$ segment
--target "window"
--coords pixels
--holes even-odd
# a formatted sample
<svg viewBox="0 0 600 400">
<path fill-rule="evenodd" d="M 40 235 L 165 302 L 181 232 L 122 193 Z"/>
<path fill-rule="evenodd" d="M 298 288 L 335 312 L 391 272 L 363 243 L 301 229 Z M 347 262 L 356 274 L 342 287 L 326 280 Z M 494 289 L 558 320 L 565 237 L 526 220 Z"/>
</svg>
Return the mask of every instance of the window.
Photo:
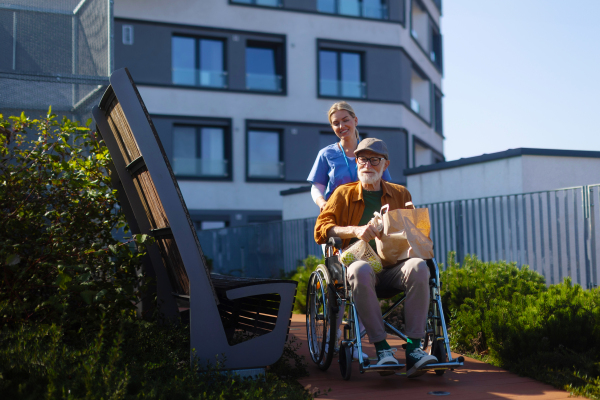
<svg viewBox="0 0 600 400">
<path fill-rule="evenodd" d="M 281 153 L 280 132 L 276 131 L 256 130 L 250 130 L 248 133 L 248 177 L 253 178 L 284 179 L 284 164 L 281 160 Z"/>
<path fill-rule="evenodd" d="M 436 87 L 434 94 L 434 128 L 437 133 L 443 135 L 443 124 L 442 101 L 442 95 Z"/>
<path fill-rule="evenodd" d="M 432 24 L 431 33 L 430 53 L 429 53 L 431 61 L 439 68 L 442 69 L 442 38 L 438 31 Z"/>
<path fill-rule="evenodd" d="M 388 14 L 387 5 L 385 0 L 317 0 L 317 9 L 319 12 L 359 17 L 378 19 L 388 19 Z"/>
<path fill-rule="evenodd" d="M 265 6 L 276 7 L 282 7 L 281 0 L 232 0 L 233 3 L 248 4 L 252 4 Z"/>
<path fill-rule="evenodd" d="M 435 65 L 440 69 L 442 68 L 442 38 L 438 28 L 433 22 L 424 6 L 417 0 L 412 0 L 411 13 L 411 35 L 433 63 Z"/>
<path fill-rule="evenodd" d="M 226 153 L 225 132 L 223 128 L 219 127 L 175 126 L 173 132 L 173 168 L 175 175 L 179 176 L 198 177 L 207 177 L 222 178 L 227 177 L 229 173 L 228 162 L 226 158 Z"/>
<path fill-rule="evenodd" d="M 366 84 L 363 80 L 362 73 L 362 57 L 361 53 L 344 52 L 329 50 L 319 50 L 319 94 L 322 96 L 338 96 L 360 98 L 366 97 Z"/>
<path fill-rule="evenodd" d="M 431 122 L 431 96 L 430 81 L 419 72 L 413 68 L 411 78 L 411 95 L 410 108 L 427 122 Z"/>
<path fill-rule="evenodd" d="M 282 74 L 281 76 L 282 65 L 279 47 L 274 47 L 270 45 L 262 45 L 249 42 L 246 48 L 246 89 L 250 90 L 278 92 L 282 92 Z"/>
<path fill-rule="evenodd" d="M 224 52 L 224 42 L 220 40 L 197 38 L 178 36 L 172 36 L 172 81 L 174 84 L 206 87 L 223 88 L 227 88 L 227 72 L 225 71 Z"/>
</svg>

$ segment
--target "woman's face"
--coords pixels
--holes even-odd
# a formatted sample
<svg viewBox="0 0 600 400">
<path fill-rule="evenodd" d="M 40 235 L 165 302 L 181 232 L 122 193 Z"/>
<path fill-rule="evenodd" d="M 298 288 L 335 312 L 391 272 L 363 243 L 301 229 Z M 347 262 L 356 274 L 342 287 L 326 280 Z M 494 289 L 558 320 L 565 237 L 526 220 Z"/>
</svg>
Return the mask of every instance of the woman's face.
<svg viewBox="0 0 600 400">
<path fill-rule="evenodd" d="M 344 110 L 340 110 L 335 112 L 331 116 L 331 125 L 334 132 L 340 139 L 345 138 L 351 137 L 351 138 L 355 137 L 355 128 L 357 124 L 357 118 L 350 115 L 348 111 Z"/>
</svg>

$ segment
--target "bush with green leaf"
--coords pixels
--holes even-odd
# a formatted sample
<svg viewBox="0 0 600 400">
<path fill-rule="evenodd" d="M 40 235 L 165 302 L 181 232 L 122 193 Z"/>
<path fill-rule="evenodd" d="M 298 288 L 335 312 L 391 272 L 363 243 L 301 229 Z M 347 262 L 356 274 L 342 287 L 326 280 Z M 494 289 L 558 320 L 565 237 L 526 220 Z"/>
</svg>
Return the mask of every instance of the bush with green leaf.
<svg viewBox="0 0 600 400">
<path fill-rule="evenodd" d="M 113 230 L 127 227 L 123 215 L 118 211 L 115 193 L 110 185 L 108 171 L 110 159 L 107 149 L 98 142 L 89 128 L 64 118 L 60 122 L 50 109 L 47 118 L 31 120 L 25 116 L 5 118 L 0 114 L 0 207 L 2 214 L 0 221 L 0 259 L 2 263 L 3 288 L 0 292 L 0 325 L 5 326 L 26 321 L 48 324 L 56 323 L 70 331 L 97 327 L 98 317 L 103 314 L 110 320 L 118 320 L 124 311 L 133 314 L 142 286 L 137 272 L 142 254 L 133 247 L 113 239 Z M 140 243 L 147 239 L 139 234 L 135 239 Z"/>
<path fill-rule="evenodd" d="M 577 393 L 589 396 L 600 393 L 600 388 L 596 384 L 600 375 L 600 322 L 600 289 L 585 290 L 579 285 L 573 285 L 569 277 L 564 282 L 546 287 L 543 277 L 525 266 L 520 269 L 513 263 L 499 262 L 485 263 L 472 256 L 467 256 L 461 268 L 455 261 L 451 253 L 447 269 L 441 273 L 443 305 L 451 314 L 450 329 L 451 343 L 457 351 L 478 355 L 485 355 L 487 360 L 508 369 Z"/>
<path fill-rule="evenodd" d="M 241 399 L 304 399 L 313 397 L 295 381 L 306 374 L 305 360 L 296 354 L 297 346 L 293 342 L 286 344 L 283 357 L 269 369 L 264 379 L 242 379 L 222 373 L 218 368 L 190 363 L 189 325 L 164 324 L 156 314 L 146 320 L 136 319 L 135 306 L 146 289 L 145 279 L 139 273 L 144 244 L 152 241 L 144 235 L 137 235 L 123 244 L 112 237 L 115 230 L 128 230 L 109 180 L 110 155 L 89 129 L 65 118 L 59 120 L 49 111 L 47 118 L 32 121 L 25 116 L 5 118 L 0 114 L 0 260 L 2 271 L 2 287 L 0 291 L 0 394 L 11 399 L 65 398 L 70 399 Z"/>
<path fill-rule="evenodd" d="M 324 255 L 320 259 L 310 254 L 307 258 L 302 261 L 302 265 L 298 267 L 295 273 L 291 274 L 289 279 L 297 281 L 298 283 L 293 313 L 306 314 L 306 304 L 307 300 L 306 298 L 308 282 L 310 276 L 315 270 L 319 264 L 324 264 L 325 262 Z"/>
</svg>

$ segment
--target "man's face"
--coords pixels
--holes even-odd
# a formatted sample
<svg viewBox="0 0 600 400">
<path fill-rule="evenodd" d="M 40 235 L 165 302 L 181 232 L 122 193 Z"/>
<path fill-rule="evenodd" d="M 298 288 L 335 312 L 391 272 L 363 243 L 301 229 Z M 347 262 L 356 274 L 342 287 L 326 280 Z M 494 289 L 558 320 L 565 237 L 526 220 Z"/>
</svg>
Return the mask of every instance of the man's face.
<svg viewBox="0 0 600 400">
<path fill-rule="evenodd" d="M 375 157 L 382 158 L 382 156 L 369 150 L 365 150 L 360 152 L 357 156 L 358 173 L 358 177 L 360 181 L 364 184 L 373 185 L 381 179 L 383 173 L 389 164 L 389 160 L 384 159 L 376 166 L 372 166 L 370 162 L 367 162 L 361 165 L 359 158 L 362 157 L 371 158 Z"/>
</svg>

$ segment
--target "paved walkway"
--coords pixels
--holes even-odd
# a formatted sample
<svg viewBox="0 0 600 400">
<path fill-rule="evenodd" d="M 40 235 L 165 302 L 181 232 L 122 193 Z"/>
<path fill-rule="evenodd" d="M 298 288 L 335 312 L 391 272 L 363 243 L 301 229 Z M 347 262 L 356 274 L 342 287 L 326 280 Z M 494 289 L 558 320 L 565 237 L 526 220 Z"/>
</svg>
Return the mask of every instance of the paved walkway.
<svg viewBox="0 0 600 400">
<path fill-rule="evenodd" d="M 445 392 L 450 394 L 439 397 L 471 400 L 490 399 L 524 399 L 531 400 L 564 399 L 569 398 L 569 393 L 531 379 L 519 376 L 476 360 L 465 357 L 465 365 L 460 369 L 448 371 L 441 377 L 430 372 L 418 378 L 412 379 L 394 375 L 382 378 L 378 373 L 366 373 L 361 375 L 358 370 L 358 362 L 353 362 L 352 378 L 348 382 L 342 379 L 336 357 L 327 371 L 320 371 L 310 358 L 306 341 L 305 316 L 293 314 L 290 332 L 302 343 L 299 353 L 305 356 L 308 362 L 310 376 L 299 380 L 305 387 L 309 385 L 311 390 L 319 389 L 323 392 L 332 389 L 324 398 L 330 400 L 375 399 L 379 400 L 394 399 L 428 399 L 433 400 L 439 396 L 429 392 Z M 397 355 L 403 364 L 404 352 L 401 347 L 403 341 L 394 336 L 389 335 L 387 339 L 391 346 L 399 349 Z M 371 356 L 375 354 L 374 347 L 367 342 L 365 352 Z"/>
</svg>

